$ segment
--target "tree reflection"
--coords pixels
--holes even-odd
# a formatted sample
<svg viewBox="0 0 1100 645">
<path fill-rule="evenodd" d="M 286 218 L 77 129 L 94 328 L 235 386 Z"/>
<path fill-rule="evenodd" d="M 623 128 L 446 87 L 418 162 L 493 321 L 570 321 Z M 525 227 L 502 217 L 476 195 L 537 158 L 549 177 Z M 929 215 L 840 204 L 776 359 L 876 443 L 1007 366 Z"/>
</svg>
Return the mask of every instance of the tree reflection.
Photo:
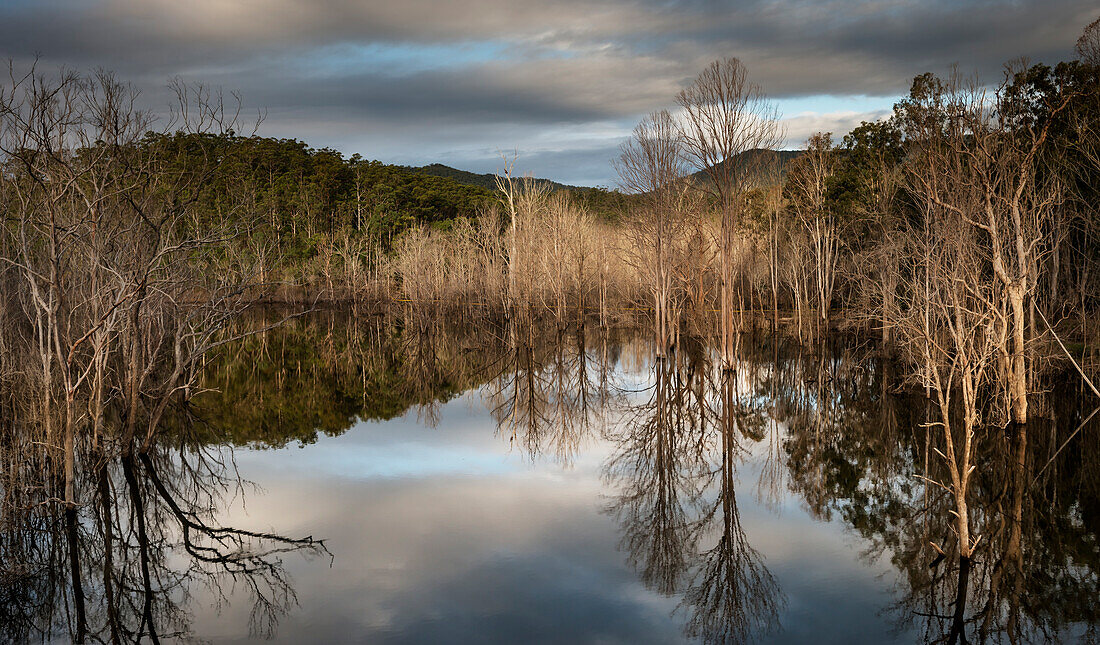
<svg viewBox="0 0 1100 645">
<path fill-rule="evenodd" d="M 1047 642 L 1092 635 L 1100 615 L 1097 534 L 1100 523 L 1100 480 L 1096 469 L 1100 416 L 1090 419 L 1077 395 L 1069 396 L 1054 387 L 1045 402 L 1051 418 L 991 434 L 977 449 L 984 469 L 975 481 L 974 527 L 983 544 L 969 560 L 933 545 L 951 545 L 951 496 L 930 482 L 943 479 L 935 433 L 929 432 L 925 405 L 896 381 L 889 362 L 854 340 L 835 340 L 814 353 L 778 340 L 746 341 L 736 370 L 715 371 L 706 351 L 686 344 L 681 353 L 651 362 L 652 381 L 644 391 L 624 398 L 621 423 L 608 433 L 615 447 L 604 474 L 615 490 L 609 510 L 621 526 L 623 550 L 646 586 L 665 594 L 680 594 L 688 634 L 710 642 L 745 642 L 776 628 L 784 596 L 743 528 L 738 503 L 738 469 L 746 464 L 757 471 L 757 499 L 774 509 L 787 490 L 799 496 L 813 517 L 844 522 L 859 535 L 868 562 L 887 557 L 898 572 L 899 602 L 890 608 L 900 628 L 916 630 L 924 642 Z"/>
<path fill-rule="evenodd" d="M 681 359 L 675 353 L 672 359 L 660 358 L 654 361 L 654 382 L 647 400 L 627 405 L 622 428 L 612 435 L 617 449 L 605 468 L 606 477 L 619 488 L 610 509 L 622 527 L 623 536 L 621 544 L 645 584 L 667 595 L 677 591 L 689 569 L 696 516 L 706 472 L 702 426 L 704 416 L 698 399 L 692 396 L 694 385 L 706 377 L 696 360 L 681 369 Z"/>
<path fill-rule="evenodd" d="M 612 396 L 609 378 L 612 359 L 609 346 L 612 342 L 605 328 L 587 326 L 583 318 L 574 326 L 557 326 L 543 330 L 519 316 L 506 324 L 503 356 L 494 363 L 486 392 L 486 400 L 499 432 L 532 459 L 546 453 L 564 465 L 570 464 L 586 441 L 599 431 Z M 596 351 L 589 347 L 589 335 L 596 335 Z"/>
<path fill-rule="evenodd" d="M 705 513 L 703 528 L 710 524 L 717 528 L 718 538 L 714 546 L 701 554 L 695 578 L 684 593 L 683 606 L 688 608 L 687 633 L 702 637 L 706 642 L 741 643 L 778 627 L 778 607 L 785 602 L 775 581 L 759 553 L 750 544 L 741 524 L 736 492 L 736 468 L 742 456 L 741 438 L 747 436 L 759 440 L 762 415 L 754 406 L 742 399 L 737 370 L 722 370 L 719 377 L 720 405 L 716 415 L 719 442 L 716 497 Z"/>
<path fill-rule="evenodd" d="M 498 325 L 481 319 L 474 324 L 396 311 L 384 316 L 358 317 L 344 312 L 322 311 L 252 336 L 224 350 L 204 376 L 200 385 L 207 391 L 196 396 L 195 407 L 221 434 L 207 436 L 206 441 L 279 448 L 293 442 L 309 445 L 324 435 L 335 436 L 344 433 L 359 420 L 389 420 L 414 410 L 424 423 L 436 423 L 439 405 L 461 393 L 484 384 L 504 354 Z M 258 312 L 256 320 L 244 321 L 242 325 L 261 325 L 270 313 Z"/>
<path fill-rule="evenodd" d="M 17 487 L 5 486 L 6 499 L 0 519 L 0 591 L 3 595 L 0 637 L 4 642 L 59 639 L 114 643 L 187 637 L 191 634 L 186 602 L 195 591 L 206 590 L 225 604 L 230 590 L 246 590 L 251 602 L 250 634 L 270 637 L 280 618 L 297 601 L 280 557 L 290 552 L 310 556 L 328 554 L 323 541 L 311 537 L 295 538 L 219 525 L 212 520 L 225 504 L 225 493 L 241 486 L 223 452 L 191 445 L 184 447 L 155 446 L 145 453 L 126 447 L 112 453 L 86 445 L 81 452 L 81 489 L 87 492 L 81 508 L 65 509 L 48 502 L 50 483 L 24 479 Z"/>
<path fill-rule="evenodd" d="M 611 434 L 617 449 L 605 468 L 606 478 L 619 489 L 609 509 L 619 522 L 623 533 L 622 546 L 646 585 L 664 594 L 682 593 L 680 608 L 686 615 L 685 633 L 708 642 L 744 642 L 778 627 L 778 609 L 785 601 L 761 554 L 751 546 L 741 523 L 737 497 L 737 467 L 746 454 L 742 442 L 763 439 L 764 417 L 757 398 L 744 391 L 737 370 L 717 370 L 704 346 L 687 340 L 678 354 L 653 361 L 653 383 L 648 395 L 632 402 L 624 410 L 622 427 Z"/>
<path fill-rule="evenodd" d="M 1042 642 L 1092 636 L 1099 619 L 1100 415 L 1092 417 L 1081 394 L 1052 386 L 1042 402 L 1047 419 L 986 433 L 977 450 L 971 525 L 981 541 L 971 560 L 951 551 L 951 497 L 930 481 L 943 481 L 938 440 L 921 396 L 908 396 L 886 359 L 854 339 L 833 338 L 812 351 L 774 337 L 744 339 L 734 369 L 722 370 L 705 341 L 686 336 L 667 357 L 654 359 L 629 329 L 608 330 L 579 319 L 567 325 L 543 325 L 518 313 L 512 320 L 409 318 L 398 314 L 358 318 L 329 313 L 295 321 L 227 347 L 199 384 L 208 390 L 170 420 L 161 442 L 147 451 L 102 443 L 81 447 L 79 506 L 70 512 L 56 502 L 59 466 L 0 421 L 0 640 L 154 641 L 189 634 L 188 597 L 204 589 L 227 603 L 230 587 L 248 590 L 253 632 L 267 635 L 296 599 L 279 558 L 286 553 L 325 554 L 323 543 L 223 526 L 214 520 L 228 497 L 242 492 L 225 445 L 279 446 L 343 432 L 359 419 L 390 419 L 415 409 L 425 423 L 435 423 L 439 405 L 464 392 L 479 388 L 501 438 L 532 459 L 548 458 L 569 467 L 588 444 L 603 438 L 612 450 L 601 471 L 609 488 L 607 512 L 618 523 L 622 554 L 648 588 L 676 598 L 686 633 L 707 642 L 747 642 L 778 629 L 785 599 L 741 513 L 752 502 L 778 512 L 793 495 L 813 518 L 844 523 L 868 561 L 888 561 L 896 572 L 896 604 L 886 608 L 899 626 L 927 642 Z"/>
<path fill-rule="evenodd" d="M 867 558 L 888 557 L 899 573 L 901 601 L 892 609 L 901 627 L 916 628 L 925 642 L 1047 642 L 1080 636 L 1083 629 L 1093 630 L 1100 613 L 1094 601 L 1100 588 L 1097 577 L 1100 555 L 1095 547 L 1097 495 L 1095 459 L 1098 424 L 1080 428 L 1088 412 L 1077 398 L 1054 388 L 1045 401 L 1052 417 L 992 433 L 976 448 L 981 470 L 975 473 L 973 525 L 982 542 L 972 558 L 961 558 L 953 548 L 941 552 L 939 545 L 956 544 L 947 521 L 954 505 L 949 493 L 931 482 L 945 479 L 935 433 L 930 433 L 923 399 L 900 394 L 887 363 L 873 356 L 833 351 L 834 360 L 826 378 L 787 379 L 802 386 L 776 390 L 777 407 L 786 410 L 788 463 L 792 489 L 805 499 L 813 515 L 826 519 L 838 516 L 865 540 Z M 806 359 L 795 359 L 781 369 L 806 371 Z"/>
<path fill-rule="evenodd" d="M 1082 636 L 1081 629 L 1093 630 L 1100 615 L 1095 599 L 1100 591 L 1097 574 L 1100 563 L 1095 543 L 1096 521 L 1088 515 L 1097 506 L 1095 490 L 1089 491 L 1079 483 L 1097 478 L 1092 458 L 1082 453 L 1064 461 L 1058 458 L 1050 462 L 1056 437 L 1067 432 L 1054 421 L 1012 427 L 979 447 L 990 474 L 982 477 L 976 492 L 976 529 L 982 537 L 982 548 L 970 559 L 939 557 L 918 537 L 899 532 L 899 550 L 909 554 L 908 591 L 897 609 L 903 621 L 919 623 L 931 642 L 1045 642 L 1069 640 Z M 946 495 L 930 496 L 930 514 L 944 513 L 950 502 Z M 1035 472 L 1049 464 L 1062 471 L 1059 478 Z M 887 525 L 883 533 L 897 530 Z"/>
</svg>

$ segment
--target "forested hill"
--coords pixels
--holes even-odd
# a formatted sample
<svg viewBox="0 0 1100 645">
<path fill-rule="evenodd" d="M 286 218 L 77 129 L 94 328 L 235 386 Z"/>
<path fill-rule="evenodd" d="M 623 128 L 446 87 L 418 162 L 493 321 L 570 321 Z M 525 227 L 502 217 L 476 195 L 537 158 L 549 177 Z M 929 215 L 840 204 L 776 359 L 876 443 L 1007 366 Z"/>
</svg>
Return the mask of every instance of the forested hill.
<svg viewBox="0 0 1100 645">
<path fill-rule="evenodd" d="M 208 166 L 212 156 L 219 159 L 211 176 L 204 176 L 195 201 L 195 224 L 234 221 L 272 243 L 283 260 L 294 264 L 315 255 L 319 240 L 344 232 L 369 236 L 386 248 L 405 230 L 424 225 L 447 230 L 457 218 L 474 216 L 497 201 L 494 175 L 473 173 L 438 164 L 419 167 L 409 167 L 368 160 L 357 154 L 347 159 L 337 150 L 310 147 L 299 140 L 227 135 L 149 135 L 142 145 L 163 150 L 183 174 Z M 568 191 L 576 203 L 600 220 L 616 220 L 638 197 L 603 188 L 569 186 L 546 179 L 535 179 L 553 191 Z M 799 151 L 780 151 L 779 160 L 784 167 Z"/>
<path fill-rule="evenodd" d="M 479 174 L 450 167 L 442 164 L 435 163 L 420 167 L 408 167 L 409 171 L 418 174 L 448 178 L 461 184 L 480 187 L 492 190 L 496 190 L 496 175 L 491 173 Z M 579 187 L 565 185 L 548 179 L 537 178 L 532 181 L 540 185 L 548 186 L 551 190 L 576 189 Z"/>
<path fill-rule="evenodd" d="M 790 163 L 804 152 L 803 150 L 782 150 L 774 151 L 758 149 L 745 151 L 722 164 L 732 163 L 736 166 L 745 166 L 763 168 L 774 161 L 770 155 L 775 155 L 774 160 L 778 165 L 778 169 L 781 175 L 785 175 Z M 696 181 L 710 181 L 710 176 L 706 170 L 701 170 L 690 175 Z"/>
<path fill-rule="evenodd" d="M 568 185 L 542 178 L 533 178 L 535 183 L 552 191 L 567 191 L 593 214 L 605 220 L 616 220 L 633 198 L 616 190 L 610 190 L 605 187 L 588 187 Z M 489 173 L 480 174 L 462 170 L 436 163 L 420 167 L 407 167 L 410 172 L 422 175 L 446 178 L 465 185 L 496 191 L 496 175 Z"/>
<path fill-rule="evenodd" d="M 277 233 L 298 236 L 303 230 L 308 237 L 349 227 L 357 229 L 374 228 L 398 232 L 416 224 L 443 224 L 457 217 L 472 216 L 496 195 L 491 190 L 459 183 L 446 178 L 412 173 L 403 167 L 364 159 L 359 154 L 345 159 L 340 152 L 327 148 L 315 149 L 298 140 L 226 135 L 204 135 L 201 140 L 195 135 L 150 136 L 145 143 L 169 151 L 183 171 L 203 166 L 214 151 L 221 161 L 211 176 L 205 178 L 201 201 L 214 213 L 234 212 L 240 216 L 261 215 Z M 227 201 L 232 202 L 233 209 L 227 209 Z"/>
<path fill-rule="evenodd" d="M 581 187 L 564 184 L 543 178 L 535 178 L 531 181 L 552 191 L 566 190 L 571 193 L 592 212 L 604 219 L 615 220 L 633 198 L 617 191 L 611 191 L 601 187 Z M 406 167 L 409 172 L 421 175 L 446 178 L 464 185 L 496 191 L 496 175 L 489 173 L 479 174 L 436 163 L 418 167 Z M 781 150 L 775 151 L 756 149 L 741 153 L 729 161 L 722 163 L 730 163 L 748 168 L 754 171 L 766 168 L 772 163 L 777 163 L 779 174 L 784 177 L 791 162 L 805 151 L 799 150 Z M 701 170 L 690 175 L 694 182 L 706 182 L 711 180 L 707 171 Z"/>
<path fill-rule="evenodd" d="M 347 159 L 338 151 L 326 148 L 314 149 L 299 140 L 227 135 L 149 135 L 143 145 L 157 147 L 171 155 L 182 173 L 207 166 L 212 154 L 221 160 L 212 176 L 204 178 L 199 204 L 205 218 L 220 218 L 226 215 L 264 220 L 283 251 L 294 254 L 297 246 L 308 255 L 309 239 L 346 229 L 357 230 L 389 239 L 418 224 L 447 229 L 457 217 L 472 217 L 497 199 L 493 176 L 470 173 L 439 165 L 415 168 L 368 160 L 357 154 Z M 627 199 L 623 194 L 605 189 L 573 187 L 549 181 L 554 189 L 568 190 L 599 216 L 612 219 Z"/>
<path fill-rule="evenodd" d="M 453 176 L 441 176 L 416 169 L 367 159 L 357 154 L 349 158 L 330 148 L 313 148 L 298 140 L 224 134 L 149 134 L 138 144 L 165 165 L 166 177 L 188 178 L 187 207 L 191 214 L 187 221 L 198 231 L 232 230 L 248 234 L 234 236 L 243 247 L 236 252 L 265 266 L 265 274 L 297 279 L 316 270 L 312 265 L 326 260 L 338 240 L 365 244 L 388 254 L 406 231 L 423 226 L 448 231 L 461 218 L 472 218 L 500 201 L 489 174 L 479 183 L 469 183 L 468 177 L 477 175 L 448 168 Z M 595 188 L 576 188 L 554 183 L 554 187 L 569 191 L 575 200 L 597 218 L 613 219 L 626 209 L 631 197 L 618 192 Z"/>
</svg>

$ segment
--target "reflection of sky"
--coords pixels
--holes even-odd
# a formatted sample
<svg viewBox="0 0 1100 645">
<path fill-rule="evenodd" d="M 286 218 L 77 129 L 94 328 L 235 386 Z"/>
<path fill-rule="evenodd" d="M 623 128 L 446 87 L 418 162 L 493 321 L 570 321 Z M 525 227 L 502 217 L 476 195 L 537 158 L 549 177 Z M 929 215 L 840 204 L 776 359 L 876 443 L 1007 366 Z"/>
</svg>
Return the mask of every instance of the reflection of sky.
<svg viewBox="0 0 1100 645">
<path fill-rule="evenodd" d="M 522 466 L 520 460 L 501 458 L 505 452 L 492 433 L 484 433 L 484 420 L 477 417 L 467 405 L 453 405 L 448 408 L 446 423 L 433 428 L 419 423 L 415 409 L 390 422 L 360 422 L 342 437 L 321 436 L 315 444 L 300 448 L 283 465 L 284 469 L 304 473 L 326 473 L 329 477 L 366 480 L 390 477 L 428 477 L 455 474 L 471 476 L 503 475 Z M 270 454 L 252 451 L 237 455 L 240 464 L 257 463 L 261 468 L 270 462 Z"/>
<path fill-rule="evenodd" d="M 567 470 L 547 459 L 530 460 L 498 433 L 475 392 L 441 406 L 436 427 L 419 424 L 415 412 L 387 423 L 361 423 L 339 438 L 326 437 L 305 448 L 239 452 L 237 459 L 242 475 L 264 489 L 230 512 L 224 523 L 325 538 L 335 560 L 286 558 L 300 604 L 279 625 L 276 642 L 570 642 L 659 643 L 682 641 L 683 612 L 676 610 L 679 600 L 646 590 L 618 547 L 621 535 L 615 520 L 604 512 L 612 492 L 601 479 L 600 467 L 610 448 L 597 440 Z M 785 489 L 778 508 L 762 506 L 755 493 L 759 467 L 755 460 L 738 469 L 742 525 L 752 546 L 762 553 L 788 602 L 780 614 L 782 631 L 769 637 L 772 642 L 886 642 L 894 639 L 889 620 L 879 614 L 893 602 L 889 563 L 862 560 L 862 543 L 839 524 L 814 521 Z M 242 595 L 218 612 L 201 596 L 192 604 L 199 636 L 220 643 L 247 638 L 249 602 Z"/>
</svg>

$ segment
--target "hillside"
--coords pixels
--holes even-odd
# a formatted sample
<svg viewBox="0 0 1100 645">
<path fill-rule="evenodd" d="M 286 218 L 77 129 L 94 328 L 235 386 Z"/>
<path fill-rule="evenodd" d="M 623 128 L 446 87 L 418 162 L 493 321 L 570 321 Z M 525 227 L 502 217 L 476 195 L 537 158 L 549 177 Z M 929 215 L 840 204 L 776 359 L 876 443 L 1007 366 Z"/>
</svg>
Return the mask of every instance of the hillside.
<svg viewBox="0 0 1100 645">
<path fill-rule="evenodd" d="M 569 185 L 542 178 L 533 178 L 534 182 L 547 187 L 552 191 L 568 191 L 576 201 L 580 203 L 599 218 L 609 221 L 617 220 L 623 211 L 634 198 L 617 190 L 610 190 L 599 187 L 586 187 Z M 445 165 L 436 163 L 420 167 L 403 167 L 404 170 L 414 175 L 443 178 L 456 184 L 496 191 L 495 175 L 490 173 L 480 174 L 453 168 Z"/>
<path fill-rule="evenodd" d="M 496 175 L 492 173 L 479 174 L 436 163 L 418 167 L 404 167 L 409 173 L 446 178 L 463 185 L 473 186 L 496 191 Z M 542 178 L 534 178 L 536 183 L 548 186 L 552 190 L 568 190 L 578 193 L 584 193 L 589 191 L 612 192 L 605 189 L 573 186 Z M 780 173 L 785 174 L 787 165 L 801 154 L 802 150 L 777 150 Z M 765 150 L 753 150 L 743 153 L 734 159 L 733 163 L 762 163 Z M 706 171 L 699 171 L 690 176 L 697 181 L 707 178 Z"/>
<path fill-rule="evenodd" d="M 491 173 L 479 174 L 454 168 L 442 164 L 434 163 L 420 167 L 406 167 L 409 172 L 416 174 L 447 178 L 460 184 L 480 187 L 496 191 L 495 175 Z M 534 178 L 536 183 L 548 186 L 551 190 L 574 189 L 579 188 L 559 183 L 548 179 Z"/>
<path fill-rule="evenodd" d="M 764 169 L 769 161 L 765 156 L 772 154 L 772 151 L 756 149 L 745 152 L 723 163 L 743 164 Z M 790 162 L 802 154 L 803 150 L 781 150 L 773 152 L 777 155 L 780 175 L 784 177 Z M 709 181 L 709 176 L 707 172 L 701 170 L 691 175 L 692 179 L 697 182 Z"/>
</svg>

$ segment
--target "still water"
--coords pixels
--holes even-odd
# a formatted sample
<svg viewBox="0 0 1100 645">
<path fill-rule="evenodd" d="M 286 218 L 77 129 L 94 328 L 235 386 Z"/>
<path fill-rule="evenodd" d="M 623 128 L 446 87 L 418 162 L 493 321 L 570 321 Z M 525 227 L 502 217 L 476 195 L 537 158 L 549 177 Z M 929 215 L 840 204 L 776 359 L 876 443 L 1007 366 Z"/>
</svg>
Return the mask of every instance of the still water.
<svg viewBox="0 0 1100 645">
<path fill-rule="evenodd" d="M 974 531 L 984 536 L 973 566 L 961 577 L 956 558 L 938 559 L 930 544 L 951 545 L 950 499 L 916 476 L 940 472 L 924 409 L 868 343 L 840 338 L 814 352 L 764 336 L 746 339 L 737 372 L 723 373 L 704 344 L 687 341 L 676 356 L 655 360 L 645 334 L 628 329 L 452 324 L 418 319 L 353 318 L 329 313 L 312 315 L 234 345 L 210 365 L 193 407 L 179 411 L 165 440 L 149 455 L 84 467 L 88 501 L 72 531 L 45 520 L 5 544 L 27 550 L 27 575 L 0 579 L 4 639 L 69 642 L 77 603 L 84 607 L 90 642 L 191 639 L 213 642 L 424 643 L 926 642 L 951 640 L 954 609 L 961 599 L 967 641 L 1093 641 L 1098 623 L 1099 427 L 1086 419 L 1090 402 L 1072 387 L 1048 394 L 1044 419 L 1025 429 L 992 430 L 982 443 Z M 77 543 L 82 600 L 75 596 L 66 544 Z"/>
</svg>

